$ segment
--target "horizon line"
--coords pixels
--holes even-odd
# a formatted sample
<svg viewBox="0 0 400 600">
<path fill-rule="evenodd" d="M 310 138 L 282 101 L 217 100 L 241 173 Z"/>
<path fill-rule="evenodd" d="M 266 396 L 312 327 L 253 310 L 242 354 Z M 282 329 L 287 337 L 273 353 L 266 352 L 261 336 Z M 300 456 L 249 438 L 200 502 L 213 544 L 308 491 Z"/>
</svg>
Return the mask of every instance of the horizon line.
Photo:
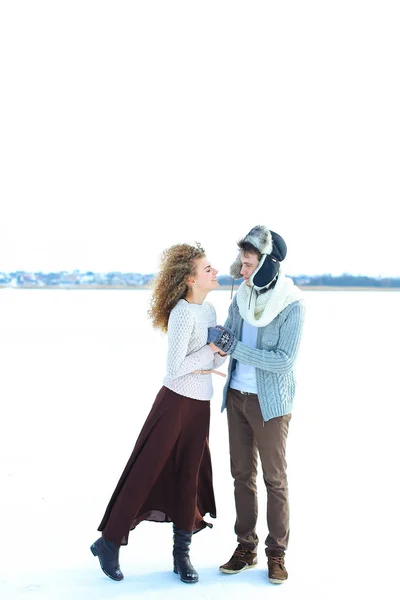
<svg viewBox="0 0 400 600">
<path fill-rule="evenodd" d="M 10 271 L 4 271 L 0 269 L 0 273 L 8 275 L 12 273 L 17 274 L 23 273 L 28 274 L 40 274 L 47 275 L 51 273 L 65 273 L 72 274 L 76 273 L 85 274 L 105 274 L 114 273 L 123 275 L 126 274 L 131 274 L 149 277 L 149 276 L 153 277 L 157 275 L 157 272 L 153 273 L 146 273 L 135 271 L 107 270 L 102 271 L 86 270 L 75 269 L 71 270 L 66 269 L 58 270 L 32 270 L 18 269 Z M 376 279 L 395 279 L 400 278 L 400 275 L 371 275 L 363 273 L 359 273 L 343 272 L 335 275 L 329 272 L 322 273 L 299 273 L 295 274 L 291 273 L 285 273 L 290 277 L 341 277 L 345 276 L 356 277 L 364 277 Z M 220 277 L 226 277 L 232 279 L 231 275 L 227 273 L 222 273 L 217 275 Z M 236 282 L 243 278 L 235 279 Z"/>
</svg>

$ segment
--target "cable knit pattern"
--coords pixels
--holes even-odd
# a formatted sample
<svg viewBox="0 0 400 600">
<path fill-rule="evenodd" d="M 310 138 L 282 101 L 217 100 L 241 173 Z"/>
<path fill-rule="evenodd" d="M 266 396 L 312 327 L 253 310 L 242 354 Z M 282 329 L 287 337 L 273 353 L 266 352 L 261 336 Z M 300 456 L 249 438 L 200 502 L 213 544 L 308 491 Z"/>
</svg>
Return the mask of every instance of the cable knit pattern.
<svg viewBox="0 0 400 600">
<path fill-rule="evenodd" d="M 303 325 L 305 308 L 299 300 L 288 305 L 280 314 L 267 325 L 258 329 L 257 348 L 251 348 L 238 341 L 231 357 L 228 371 L 227 382 L 224 388 L 222 410 L 226 407 L 226 400 L 232 374 L 237 360 L 243 363 L 256 367 L 256 377 L 259 402 L 264 421 L 287 414 L 292 411 L 295 392 L 295 381 L 294 366 L 299 347 Z M 243 320 L 240 315 L 237 300 L 235 296 L 229 310 L 229 315 L 224 325 L 232 330 L 239 341 L 241 337 Z"/>
<path fill-rule="evenodd" d="M 170 389 L 181 395 L 200 400 L 210 400 L 213 393 L 212 374 L 192 373 L 197 370 L 215 369 L 225 361 L 225 357 L 215 354 L 207 343 L 208 327 L 216 326 L 216 312 L 212 304 L 205 302 L 201 305 L 189 303 L 182 299 L 177 304 L 171 311 L 168 323 L 168 342 L 167 373 L 162 384 Z"/>
</svg>

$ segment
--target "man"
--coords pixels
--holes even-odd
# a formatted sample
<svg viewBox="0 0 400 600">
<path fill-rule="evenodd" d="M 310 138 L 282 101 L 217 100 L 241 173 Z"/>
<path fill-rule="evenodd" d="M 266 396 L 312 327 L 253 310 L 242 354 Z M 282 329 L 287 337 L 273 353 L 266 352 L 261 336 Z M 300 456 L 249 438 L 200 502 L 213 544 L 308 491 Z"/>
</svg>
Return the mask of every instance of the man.
<svg viewBox="0 0 400 600">
<path fill-rule="evenodd" d="M 269 533 L 265 541 L 269 582 L 282 584 L 288 576 L 284 561 L 289 537 L 289 508 L 285 450 L 295 390 L 294 369 L 302 332 L 304 312 L 301 292 L 283 272 L 281 264 L 287 253 L 286 244 L 281 236 L 263 226 L 256 226 L 238 243 L 239 255 L 231 267 L 231 274 L 235 279 L 243 275 L 244 280 L 234 298 L 224 327 L 218 326 L 209 330 L 209 339 L 224 352 L 231 354 L 222 407 L 227 409 L 231 465 L 236 507 L 235 531 L 238 545 L 230 560 L 219 568 L 222 573 L 235 574 L 256 565 L 258 538 L 255 530 L 257 518 L 257 495 L 256 484 L 257 450 L 260 456 L 267 493 L 267 522 Z"/>
</svg>

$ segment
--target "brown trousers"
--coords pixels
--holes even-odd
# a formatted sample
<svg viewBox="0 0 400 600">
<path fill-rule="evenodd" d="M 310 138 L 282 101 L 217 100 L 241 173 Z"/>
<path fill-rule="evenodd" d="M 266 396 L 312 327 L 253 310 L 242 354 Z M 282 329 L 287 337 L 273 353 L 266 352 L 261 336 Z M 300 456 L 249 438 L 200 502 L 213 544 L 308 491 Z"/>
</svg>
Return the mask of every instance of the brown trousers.
<svg viewBox="0 0 400 600">
<path fill-rule="evenodd" d="M 229 387 L 227 401 L 227 406 L 231 467 L 231 472 L 234 479 L 234 491 L 236 507 L 236 516 L 235 531 L 238 542 L 248 549 L 254 551 L 258 543 L 258 538 L 255 530 L 258 514 L 256 479 L 257 471 L 257 449 L 260 457 L 267 494 L 267 522 L 269 533 L 265 541 L 267 550 L 287 550 L 289 535 L 289 508 L 285 453 L 286 449 L 286 442 L 291 414 L 275 418 L 264 423 L 256 394 L 245 395 Z"/>
</svg>

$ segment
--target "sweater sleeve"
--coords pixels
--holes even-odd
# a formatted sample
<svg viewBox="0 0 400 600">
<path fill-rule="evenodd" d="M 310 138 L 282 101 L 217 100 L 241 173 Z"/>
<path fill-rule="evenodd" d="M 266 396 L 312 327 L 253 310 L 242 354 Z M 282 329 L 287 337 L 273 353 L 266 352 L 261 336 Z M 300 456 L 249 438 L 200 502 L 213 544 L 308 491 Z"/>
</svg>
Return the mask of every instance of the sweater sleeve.
<svg viewBox="0 0 400 600">
<path fill-rule="evenodd" d="M 167 365 L 167 376 L 174 379 L 203 368 L 206 365 L 213 361 L 214 354 L 210 347 L 206 345 L 191 354 L 187 354 L 189 341 L 193 330 L 194 323 L 194 319 L 190 312 L 185 310 L 176 311 L 172 310 L 168 323 L 168 342 Z"/>
<path fill-rule="evenodd" d="M 235 298 L 234 298 L 229 307 L 228 314 L 228 316 L 224 324 L 224 327 L 231 329 L 232 324 L 233 312 L 233 306 L 236 301 Z"/>
<path fill-rule="evenodd" d="M 213 356 L 213 369 L 217 368 L 222 365 L 225 361 L 227 357 L 228 356 L 222 356 L 218 353 L 214 353 Z M 213 319 L 212 326 L 216 326 L 216 313 L 215 308 L 214 306 L 210 304 L 211 312 L 212 310 Z"/>
<path fill-rule="evenodd" d="M 290 312 L 280 328 L 280 333 L 278 345 L 275 350 L 258 349 L 254 349 L 238 341 L 231 356 L 241 362 L 255 367 L 262 370 L 278 373 L 288 373 L 293 369 L 300 343 L 304 319 L 304 306 L 299 302 Z"/>
<path fill-rule="evenodd" d="M 227 357 L 227 355 L 225 356 L 221 356 L 221 355 L 217 353 L 215 354 L 214 355 L 214 359 L 213 368 L 217 368 L 222 365 L 225 361 Z"/>
</svg>

